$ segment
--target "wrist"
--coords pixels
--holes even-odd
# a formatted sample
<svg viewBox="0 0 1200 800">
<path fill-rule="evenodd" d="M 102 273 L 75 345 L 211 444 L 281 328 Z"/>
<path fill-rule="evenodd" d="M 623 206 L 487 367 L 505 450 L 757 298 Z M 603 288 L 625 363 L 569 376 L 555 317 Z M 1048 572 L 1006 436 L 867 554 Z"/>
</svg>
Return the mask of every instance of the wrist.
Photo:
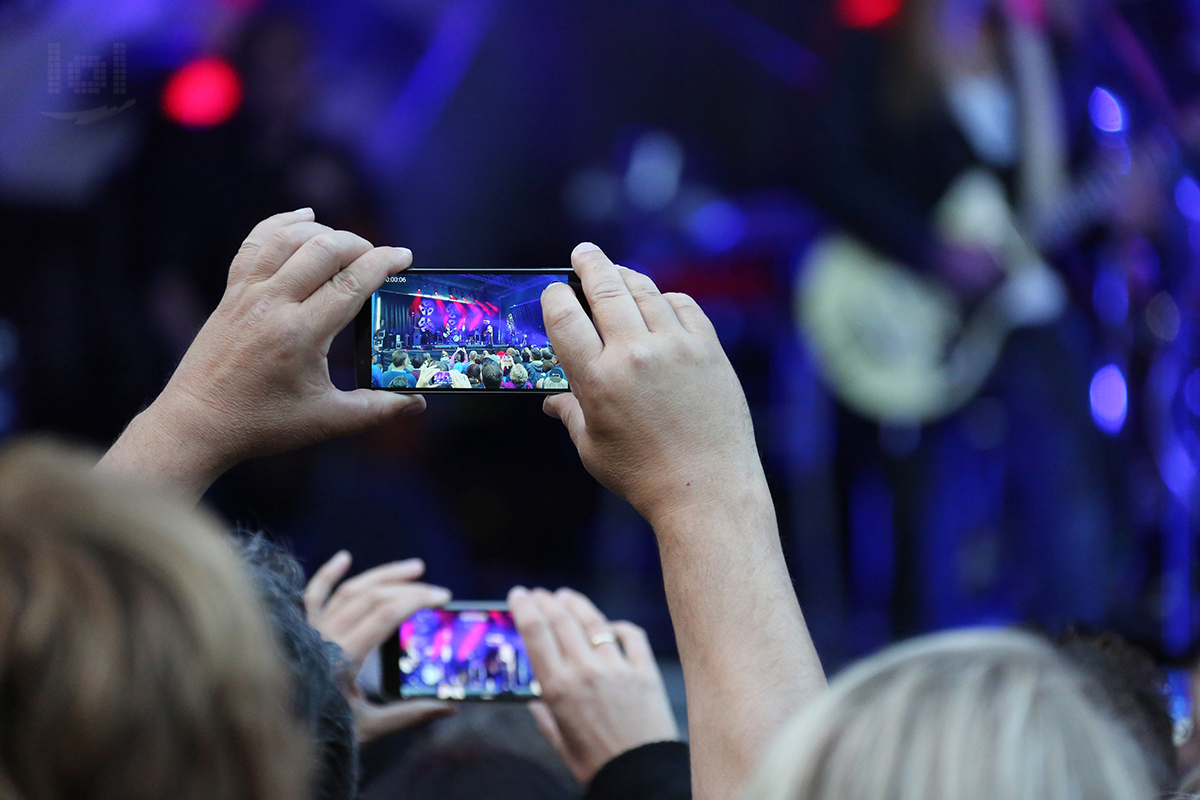
<svg viewBox="0 0 1200 800">
<path fill-rule="evenodd" d="M 217 426 L 204 423 L 206 411 L 198 403 L 168 389 L 153 403 L 136 416 L 98 464 L 98 468 L 130 477 L 145 483 L 166 489 L 191 502 L 198 502 L 211 484 L 238 461 L 237 457 L 222 446 Z"/>
<path fill-rule="evenodd" d="M 723 470 L 721 474 L 704 478 L 697 476 L 679 481 L 677 485 L 659 493 L 657 497 L 640 509 L 657 533 L 669 535 L 673 531 L 716 520 L 734 519 L 746 522 L 763 522 L 774 528 L 775 520 L 774 503 L 760 465 L 756 462 L 751 469 L 740 473 L 736 470 Z"/>
</svg>

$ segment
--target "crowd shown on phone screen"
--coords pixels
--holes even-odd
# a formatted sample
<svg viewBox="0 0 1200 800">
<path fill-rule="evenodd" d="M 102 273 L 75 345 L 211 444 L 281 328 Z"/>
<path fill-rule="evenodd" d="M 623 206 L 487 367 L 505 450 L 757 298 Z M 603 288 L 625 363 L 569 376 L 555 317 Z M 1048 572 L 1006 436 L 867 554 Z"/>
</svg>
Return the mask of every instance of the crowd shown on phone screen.
<svg viewBox="0 0 1200 800">
<path fill-rule="evenodd" d="M 570 388 L 543 400 L 546 413 L 566 426 L 588 472 L 649 520 L 660 545 L 663 578 L 684 673 L 688 718 L 685 744 L 645 634 L 634 622 L 608 619 L 587 597 L 568 589 L 513 588 L 507 599 L 544 696 L 540 702 L 504 709 L 486 729 L 456 724 L 454 705 L 434 700 L 383 701 L 366 696 L 354 679 L 379 643 L 416 610 L 447 604 L 450 592 L 421 580 L 425 566 L 415 558 L 371 567 L 347 580 L 353 557 L 341 551 L 307 580 L 294 558 L 259 534 L 229 531 L 196 504 L 214 479 L 240 461 L 362 431 L 426 408 L 422 395 L 333 388 L 326 360 L 330 341 L 383 280 L 411 264 L 411 253 L 325 228 L 305 208 L 260 222 L 231 263 L 228 290 L 162 392 L 98 461 L 59 443 L 26 439 L 0 451 L 0 797 L 226 800 L 325 798 L 752 798 L 756 800 L 1129 799 L 1190 792 L 1194 757 L 1168 715 L 1155 664 L 1116 636 L 980 629 L 944 633 L 902 642 L 846 669 L 827 683 L 789 576 L 744 394 L 708 319 L 691 297 L 659 291 L 647 276 L 615 265 L 594 245 L 582 244 L 571 255 L 593 315 L 589 318 L 570 288 L 553 283 L 541 297 L 552 348 L 494 352 L 379 352 L 378 385 L 429 388 L 438 372 L 484 388 Z M 376 782 L 360 787 L 361 744 L 445 717 Z"/>
<path fill-rule="evenodd" d="M 541 389 L 563 391 L 569 389 L 569 382 L 551 347 L 502 348 L 495 351 L 461 348 L 453 350 L 377 350 L 372 353 L 371 382 L 374 388 L 401 389 Z"/>
</svg>

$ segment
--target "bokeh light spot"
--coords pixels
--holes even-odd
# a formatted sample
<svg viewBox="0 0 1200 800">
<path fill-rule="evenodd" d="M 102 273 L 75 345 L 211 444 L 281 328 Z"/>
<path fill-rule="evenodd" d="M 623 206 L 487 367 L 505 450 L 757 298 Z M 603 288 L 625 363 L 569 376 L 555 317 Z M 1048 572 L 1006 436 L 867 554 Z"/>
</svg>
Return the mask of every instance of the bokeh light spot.
<svg viewBox="0 0 1200 800">
<path fill-rule="evenodd" d="M 1090 402 L 1093 419 L 1099 428 L 1110 435 L 1118 433 L 1121 429 L 1126 418 L 1128 399 L 1126 381 L 1119 368 L 1113 363 L 1100 368 L 1095 374 L 1090 384 Z"/>
<path fill-rule="evenodd" d="M 163 108 L 169 118 L 186 127 L 200 129 L 213 127 L 227 121 L 237 111 L 242 99 L 241 81 L 232 66 L 222 59 L 214 57 L 206 57 L 191 61 L 175 72 L 168 81 L 163 92 Z"/>
<path fill-rule="evenodd" d="M 1089 101 L 1089 114 L 1093 123 L 1099 130 L 1111 133 L 1116 133 L 1124 130 L 1126 125 L 1124 112 L 1120 103 L 1114 95 L 1104 88 L 1098 87 L 1092 91 Z"/>
<path fill-rule="evenodd" d="M 852 28 L 869 28 L 881 25 L 893 18 L 901 8 L 901 0 L 837 0 L 836 7 L 836 14 L 839 21 L 842 25 Z"/>
<path fill-rule="evenodd" d="M 1194 222 L 1200 222 L 1200 186 L 1192 176 L 1186 174 L 1178 182 L 1175 189 L 1175 200 L 1180 213 L 1188 219 Z"/>
<path fill-rule="evenodd" d="M 746 232 L 746 219 L 737 205 L 727 200 L 713 200 L 703 205 L 690 215 L 688 222 L 688 229 L 692 238 L 699 246 L 712 253 L 722 253 L 730 250 L 741 242 Z"/>
</svg>

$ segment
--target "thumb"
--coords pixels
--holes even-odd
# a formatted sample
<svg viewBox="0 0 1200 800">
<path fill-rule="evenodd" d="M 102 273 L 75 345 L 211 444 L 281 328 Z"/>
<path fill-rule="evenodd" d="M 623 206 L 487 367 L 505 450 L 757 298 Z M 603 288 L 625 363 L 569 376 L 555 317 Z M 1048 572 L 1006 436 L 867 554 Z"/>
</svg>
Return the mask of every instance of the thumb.
<svg viewBox="0 0 1200 800">
<path fill-rule="evenodd" d="M 453 704 L 432 700 L 415 700 L 395 702 L 383 705 L 377 705 L 360 698 L 351 702 L 354 713 L 356 732 L 360 743 L 367 743 L 377 738 L 454 714 L 457 710 Z"/>
<path fill-rule="evenodd" d="M 563 422 L 577 448 L 580 447 L 586 432 L 586 426 L 583 413 L 577 398 L 570 392 L 566 393 L 548 396 L 544 402 L 543 409 L 546 414 Z"/>
<path fill-rule="evenodd" d="M 358 389 L 353 391 L 336 393 L 336 407 L 332 421 L 340 435 L 350 435 L 362 432 L 381 425 L 397 417 L 418 414 L 425 410 L 426 404 L 423 396 L 396 393 L 367 389 Z"/>
<path fill-rule="evenodd" d="M 553 714 L 545 703 L 541 701 L 530 702 L 528 707 L 540 731 L 558 753 L 566 759 L 565 745 L 561 731 Z"/>
</svg>

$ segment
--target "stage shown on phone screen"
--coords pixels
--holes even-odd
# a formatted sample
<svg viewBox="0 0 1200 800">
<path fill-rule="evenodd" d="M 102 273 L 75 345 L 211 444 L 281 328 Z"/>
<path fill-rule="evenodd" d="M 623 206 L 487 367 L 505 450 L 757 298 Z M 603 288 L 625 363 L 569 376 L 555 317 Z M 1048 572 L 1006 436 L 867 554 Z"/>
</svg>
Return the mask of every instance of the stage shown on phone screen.
<svg viewBox="0 0 1200 800">
<path fill-rule="evenodd" d="M 495 699 L 529 699 L 541 696 L 540 686 L 534 678 L 524 643 L 517 632 L 509 611 L 493 609 L 428 609 L 420 611 L 399 628 L 400 650 L 400 694 L 404 697 L 433 697 L 448 700 Z"/>
<path fill-rule="evenodd" d="M 380 349 L 456 348 L 461 346 L 492 347 L 543 347 L 548 345 L 540 305 L 540 294 L 551 282 L 566 282 L 566 277 L 541 273 L 526 275 L 510 273 L 464 273 L 442 274 L 401 273 L 390 278 L 372 299 L 374 328 Z"/>
</svg>

